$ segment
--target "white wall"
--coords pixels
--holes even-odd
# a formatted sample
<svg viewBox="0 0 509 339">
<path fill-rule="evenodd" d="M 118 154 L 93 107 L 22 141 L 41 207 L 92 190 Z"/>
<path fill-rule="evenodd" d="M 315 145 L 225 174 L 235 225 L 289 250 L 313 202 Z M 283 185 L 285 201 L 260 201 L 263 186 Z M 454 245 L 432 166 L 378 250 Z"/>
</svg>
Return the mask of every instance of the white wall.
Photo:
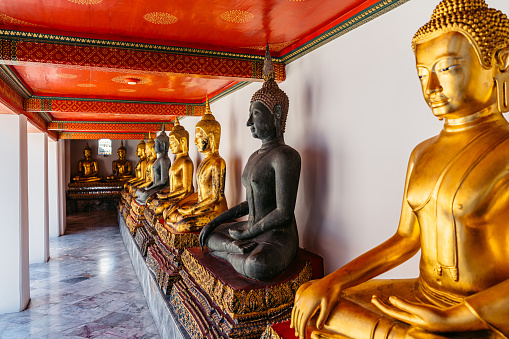
<svg viewBox="0 0 509 339">
<path fill-rule="evenodd" d="M 0 197 L 0 213 L 1 217 L 0 226 L 0 314 L 24 310 L 30 299 L 29 282 L 29 246 L 28 213 L 28 186 L 27 163 L 27 118 L 22 115 L 0 115 L 0 153 L 6 162 L 0 168 L 0 177 L 5 179 L 2 186 L 2 193 Z"/>
<path fill-rule="evenodd" d="M 46 262 L 49 258 L 49 226 L 48 183 L 48 138 L 46 133 L 28 133 L 28 187 L 29 219 L 30 263 L 41 263 Z"/>
<path fill-rule="evenodd" d="M 442 125 L 432 114 L 422 97 L 410 41 L 417 29 L 428 21 L 434 8 L 439 1 L 413 0 L 316 50 L 287 66 L 287 78 L 280 86 L 290 97 L 290 109 L 284 141 L 301 152 L 302 165 L 296 213 L 302 247 L 324 256 L 326 274 L 331 272 L 394 234 L 399 221 L 407 162 L 412 149 L 420 142 L 439 133 Z M 213 114 L 222 125 L 222 137 L 220 152 L 227 164 L 226 191 L 229 207 L 244 200 L 245 191 L 240 183 L 240 175 L 250 154 L 260 146 L 260 141 L 252 139 L 246 126 L 250 97 L 262 84 L 252 84 L 211 105 Z M 418 255 L 410 261 L 385 275 L 390 278 L 413 277 L 418 276 Z M 509 2 L 505 0 L 488 0 L 489 4 L 509 14 Z M 190 132 L 199 119 L 189 116 L 181 122 Z"/>
</svg>

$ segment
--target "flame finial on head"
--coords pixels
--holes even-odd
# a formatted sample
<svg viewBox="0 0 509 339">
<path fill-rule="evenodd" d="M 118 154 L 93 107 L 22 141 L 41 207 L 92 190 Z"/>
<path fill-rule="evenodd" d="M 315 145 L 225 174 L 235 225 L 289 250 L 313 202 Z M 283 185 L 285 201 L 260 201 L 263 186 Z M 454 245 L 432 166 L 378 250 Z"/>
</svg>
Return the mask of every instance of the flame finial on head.
<svg viewBox="0 0 509 339">
<path fill-rule="evenodd" d="M 263 74 L 262 76 L 265 81 L 275 80 L 275 72 L 270 53 L 269 45 L 267 42 L 266 47 L 266 49 L 264 61 Z"/>
</svg>

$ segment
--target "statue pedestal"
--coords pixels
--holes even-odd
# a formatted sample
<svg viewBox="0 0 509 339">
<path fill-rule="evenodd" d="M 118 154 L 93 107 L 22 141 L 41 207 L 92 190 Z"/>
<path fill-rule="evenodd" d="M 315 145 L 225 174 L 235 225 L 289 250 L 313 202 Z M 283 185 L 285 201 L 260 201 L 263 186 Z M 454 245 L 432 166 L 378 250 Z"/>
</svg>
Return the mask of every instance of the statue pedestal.
<svg viewBox="0 0 509 339">
<path fill-rule="evenodd" d="M 177 232 L 170 227 L 164 225 L 164 219 L 160 219 L 156 222 L 155 227 L 157 234 L 154 238 L 155 244 L 148 249 L 147 256 L 147 264 L 157 278 L 158 285 L 164 293 L 169 293 L 173 284 L 182 279 L 179 273 L 182 267 L 182 263 L 181 256 L 187 248 L 199 246 L 199 236 L 200 232 Z"/>
<path fill-rule="evenodd" d="M 145 219 L 144 213 L 145 205 L 141 205 L 136 202 L 137 201 L 133 199 L 131 203 L 131 207 L 129 215 L 127 219 L 126 218 L 126 223 L 132 235 L 135 236 L 138 229 L 143 226 L 143 223 L 142 223 Z"/>
<path fill-rule="evenodd" d="M 182 255 L 183 268 L 180 273 L 183 279 L 175 284 L 171 293 L 170 300 L 175 312 L 191 337 L 203 337 L 258 338 L 266 329 L 267 325 L 289 319 L 297 289 L 304 283 L 312 279 L 323 277 L 323 261 L 321 257 L 301 249 L 291 266 L 284 272 L 269 282 L 256 281 L 242 276 L 236 272 L 230 264 L 209 254 L 208 248 L 203 252 L 198 248 L 190 248 Z"/>
<path fill-rule="evenodd" d="M 67 213 L 70 214 L 87 211 L 108 210 L 115 210 L 121 196 L 121 192 L 123 188 L 123 182 L 114 181 L 110 182 L 98 182 L 74 182 L 68 184 L 67 197 Z"/>
</svg>

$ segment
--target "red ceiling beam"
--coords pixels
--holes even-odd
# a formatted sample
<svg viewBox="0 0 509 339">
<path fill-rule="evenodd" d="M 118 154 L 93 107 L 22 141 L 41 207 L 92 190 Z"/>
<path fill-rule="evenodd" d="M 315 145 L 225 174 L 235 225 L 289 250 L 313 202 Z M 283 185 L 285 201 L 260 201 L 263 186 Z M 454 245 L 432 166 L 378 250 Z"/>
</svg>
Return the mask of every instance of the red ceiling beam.
<svg viewBox="0 0 509 339">
<path fill-rule="evenodd" d="M 122 123 L 114 122 L 116 123 L 106 122 L 80 122 L 58 121 L 55 121 L 48 123 L 48 130 L 75 132 L 93 132 L 116 133 L 143 133 L 156 132 L 160 130 L 163 123 Z M 172 129 L 173 125 L 166 123 L 164 128 L 168 131 Z"/>
<path fill-rule="evenodd" d="M 147 140 L 149 136 L 148 137 L 148 133 L 97 133 L 75 132 L 59 132 L 58 135 L 58 139 L 91 139 L 95 140 L 100 139 L 105 139 L 126 140 Z M 154 137 L 154 135 L 151 136 Z"/>
<path fill-rule="evenodd" d="M 38 113 L 34 112 L 28 112 L 24 110 L 24 105 L 23 98 L 16 93 L 10 86 L 1 79 L 0 80 L 0 101 L 3 105 L 16 114 L 22 114 L 26 116 L 28 120 L 42 132 L 47 132 L 46 123 L 42 117 Z M 52 134 L 51 137 L 55 137 Z"/>
<path fill-rule="evenodd" d="M 67 68 L 104 70 L 120 72 L 133 71 L 144 73 L 169 73 L 214 78 L 226 78 L 244 81 L 251 79 L 262 79 L 263 61 L 244 60 L 220 57 L 201 56 L 125 49 L 97 46 L 81 46 L 68 43 L 60 44 L 19 40 L 0 39 L 0 63 L 12 65 L 37 64 L 50 65 Z M 285 66 L 280 63 L 274 63 L 277 81 L 283 81 L 285 77 Z"/>
<path fill-rule="evenodd" d="M 55 99 L 30 98 L 24 100 L 23 104 L 24 108 L 27 112 L 55 112 L 66 113 L 123 114 L 137 114 L 158 115 L 165 116 L 169 115 L 178 116 L 202 116 L 205 112 L 205 106 L 194 104 L 158 104 L 134 102 L 126 102 L 95 100 L 81 100 L 73 99 L 69 100 Z"/>
</svg>

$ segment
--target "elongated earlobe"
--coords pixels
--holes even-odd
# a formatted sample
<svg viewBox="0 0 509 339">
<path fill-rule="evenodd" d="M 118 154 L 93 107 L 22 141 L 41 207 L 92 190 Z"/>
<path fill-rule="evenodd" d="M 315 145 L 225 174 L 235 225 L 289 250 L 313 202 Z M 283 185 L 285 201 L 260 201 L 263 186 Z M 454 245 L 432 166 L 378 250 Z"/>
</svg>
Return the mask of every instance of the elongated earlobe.
<svg viewBox="0 0 509 339">
<path fill-rule="evenodd" d="M 281 127 L 282 113 L 282 109 L 280 105 L 276 105 L 275 107 L 274 105 L 274 121 L 276 129 L 276 132 L 278 137 L 282 137 L 283 133 Z"/>
<path fill-rule="evenodd" d="M 498 108 L 500 112 L 504 113 L 509 111 L 509 48 L 505 48 L 497 52 L 496 57 L 495 75 L 494 76 L 496 84 Z"/>
</svg>

